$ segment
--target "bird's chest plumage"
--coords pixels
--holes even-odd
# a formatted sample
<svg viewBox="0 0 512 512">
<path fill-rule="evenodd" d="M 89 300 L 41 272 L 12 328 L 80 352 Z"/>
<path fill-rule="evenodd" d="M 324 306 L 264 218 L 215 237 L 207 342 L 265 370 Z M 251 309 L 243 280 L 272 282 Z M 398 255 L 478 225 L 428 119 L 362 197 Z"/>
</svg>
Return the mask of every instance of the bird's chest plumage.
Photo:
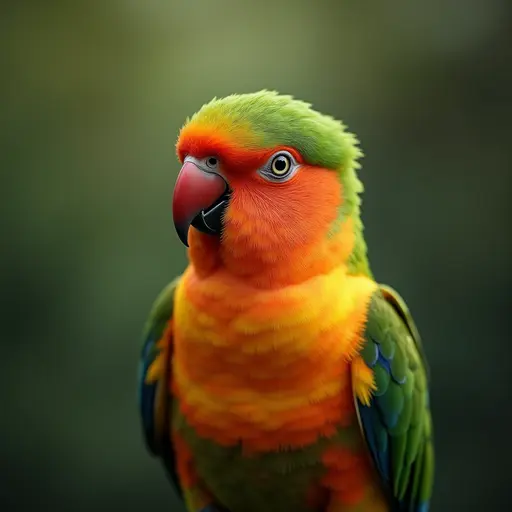
<svg viewBox="0 0 512 512">
<path fill-rule="evenodd" d="M 174 415 L 174 429 L 187 445 L 201 478 L 208 481 L 214 493 L 230 496 L 254 491 L 253 503 L 266 496 L 267 509 L 272 493 L 289 491 L 288 501 L 306 504 L 306 493 L 318 499 L 318 485 L 325 471 L 324 457 L 334 443 L 351 443 L 359 441 L 350 379 L 349 358 L 359 349 L 361 329 L 365 319 L 367 287 L 364 280 L 347 277 L 343 269 L 312 279 L 308 283 L 276 291 L 259 291 L 245 287 L 240 282 L 221 274 L 201 280 L 189 268 L 176 292 L 174 327 L 173 388 L 177 400 Z"/>
</svg>

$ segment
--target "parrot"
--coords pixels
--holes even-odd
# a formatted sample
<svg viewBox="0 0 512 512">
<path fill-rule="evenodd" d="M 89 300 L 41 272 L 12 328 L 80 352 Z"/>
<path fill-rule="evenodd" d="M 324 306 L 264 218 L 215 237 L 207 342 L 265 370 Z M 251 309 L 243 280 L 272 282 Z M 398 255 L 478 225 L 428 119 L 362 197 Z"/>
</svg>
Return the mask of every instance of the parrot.
<svg viewBox="0 0 512 512">
<path fill-rule="evenodd" d="M 363 154 L 358 138 L 334 117 L 320 113 L 310 103 L 270 90 L 214 98 L 185 120 L 175 145 L 180 167 L 172 196 L 172 215 L 177 235 L 187 248 L 188 264 L 183 273 L 166 285 L 153 303 L 144 330 L 138 381 L 138 409 L 147 451 L 158 459 L 188 512 L 427 512 L 431 501 L 435 469 L 433 427 L 429 395 L 430 373 L 419 331 L 403 298 L 391 287 L 376 281 L 370 268 L 361 215 L 363 185 L 358 176 Z"/>
</svg>

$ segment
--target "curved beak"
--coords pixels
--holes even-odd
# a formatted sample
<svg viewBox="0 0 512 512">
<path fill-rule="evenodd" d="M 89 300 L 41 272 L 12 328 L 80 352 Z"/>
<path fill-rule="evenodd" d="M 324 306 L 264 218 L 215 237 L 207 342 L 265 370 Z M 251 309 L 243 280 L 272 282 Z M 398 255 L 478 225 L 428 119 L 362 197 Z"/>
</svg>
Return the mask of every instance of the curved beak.
<svg viewBox="0 0 512 512">
<path fill-rule="evenodd" d="M 222 216 L 229 200 L 229 188 L 226 182 L 220 175 L 202 170 L 192 161 L 186 161 L 181 169 L 176 182 L 173 199 L 173 217 L 176 230 L 181 241 L 188 247 L 188 232 L 191 225 L 202 232 L 213 235 L 220 234 L 222 227 Z"/>
</svg>

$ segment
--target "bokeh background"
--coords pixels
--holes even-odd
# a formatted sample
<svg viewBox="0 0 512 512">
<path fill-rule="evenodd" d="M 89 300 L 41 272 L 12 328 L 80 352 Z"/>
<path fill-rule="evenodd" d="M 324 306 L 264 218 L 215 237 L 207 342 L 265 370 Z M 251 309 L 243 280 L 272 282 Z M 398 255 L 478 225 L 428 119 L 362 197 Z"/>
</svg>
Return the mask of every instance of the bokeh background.
<svg viewBox="0 0 512 512">
<path fill-rule="evenodd" d="M 512 78 L 512 4 L 507 0 L 351 1 L 120 0 L 4 1 L 0 7 L 1 111 L 0 287 L 2 300 L 0 443 L 0 510 L 6 511 L 184 510 L 174 496 L 159 464 L 148 456 L 143 445 L 136 408 L 136 370 L 142 326 L 154 296 L 186 263 L 186 253 L 174 232 L 171 215 L 172 190 L 178 168 L 173 149 L 183 119 L 214 96 L 272 88 L 311 101 L 316 108 L 342 119 L 359 135 L 366 154 L 361 175 L 365 183 L 364 218 L 373 268 L 378 279 L 396 286 L 408 301 L 423 335 L 432 369 L 432 399 L 436 425 L 438 465 L 433 512 L 511 510 L 510 322 L 511 250 L 510 230 Z"/>
</svg>

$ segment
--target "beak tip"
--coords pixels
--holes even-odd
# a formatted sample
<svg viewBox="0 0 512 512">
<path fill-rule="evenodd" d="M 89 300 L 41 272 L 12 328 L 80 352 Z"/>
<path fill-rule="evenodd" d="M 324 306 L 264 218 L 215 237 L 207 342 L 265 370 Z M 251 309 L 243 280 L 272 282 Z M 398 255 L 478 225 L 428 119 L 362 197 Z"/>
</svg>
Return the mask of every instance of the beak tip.
<svg viewBox="0 0 512 512">
<path fill-rule="evenodd" d="M 183 244 L 187 247 L 189 247 L 188 238 L 189 225 L 186 226 L 186 228 L 176 225 L 176 230 L 179 238 Z"/>
</svg>

